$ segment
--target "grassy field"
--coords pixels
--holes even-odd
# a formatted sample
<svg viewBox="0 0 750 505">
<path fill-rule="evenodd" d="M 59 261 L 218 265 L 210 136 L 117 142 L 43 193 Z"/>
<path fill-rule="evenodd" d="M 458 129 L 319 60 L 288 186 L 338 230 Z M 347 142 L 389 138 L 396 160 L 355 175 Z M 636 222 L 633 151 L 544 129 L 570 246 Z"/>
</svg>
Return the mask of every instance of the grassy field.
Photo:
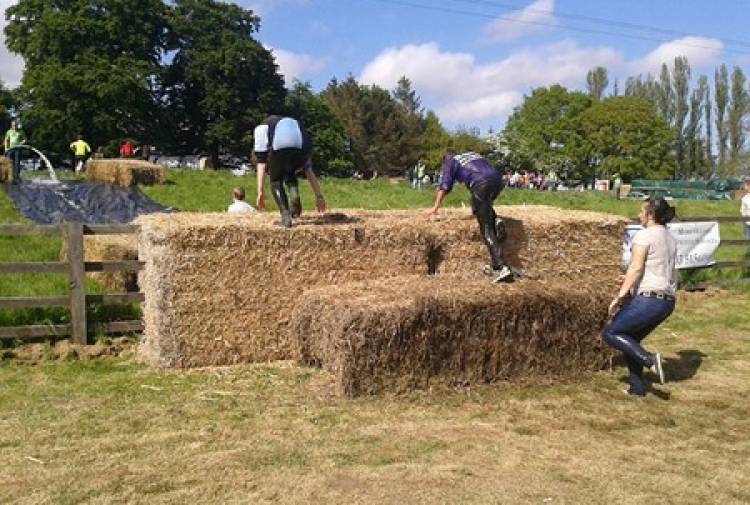
<svg viewBox="0 0 750 505">
<path fill-rule="evenodd" d="M 642 401 L 623 395 L 625 369 L 621 367 L 563 382 L 539 381 L 417 393 L 405 396 L 342 400 L 331 396 L 331 378 L 324 372 L 281 364 L 175 372 L 154 371 L 124 360 L 26 365 L 12 361 L 0 366 L 0 503 L 37 504 L 120 503 L 153 504 L 188 502 L 214 503 L 543 504 L 744 504 L 750 502 L 750 366 L 750 314 L 746 300 L 727 292 L 682 295 L 677 313 L 648 340 L 648 345 L 665 353 L 668 383 Z"/>
<path fill-rule="evenodd" d="M 677 311 L 646 343 L 665 354 L 668 383 L 642 401 L 624 395 L 624 367 L 562 381 L 532 380 L 461 389 L 439 389 L 402 396 L 344 400 L 332 396 L 332 378 L 325 372 L 282 363 L 187 371 L 160 371 L 142 367 L 126 356 L 110 359 L 24 362 L 5 350 L 0 362 L 0 503 L 39 504 L 120 503 L 153 504 L 198 501 L 205 503 L 552 504 L 687 504 L 750 503 L 750 304 L 744 291 L 681 293 Z M 154 199 L 183 210 L 224 211 L 229 202 L 229 190 L 240 182 L 254 195 L 253 180 L 222 173 L 173 172 L 167 185 L 143 189 Z M 413 191 L 405 184 L 324 180 L 323 188 L 331 208 L 418 208 L 430 205 L 434 193 Z M 542 204 L 610 212 L 633 217 L 639 203 L 613 200 L 606 195 L 587 193 L 545 193 L 508 190 L 500 198 L 502 204 Z M 60 241 L 47 238 L 0 238 L 2 260 L 57 260 Z M 0 296 L 46 295 L 66 292 L 65 276 L 39 276 L 0 276 Z M 737 202 L 677 202 L 679 216 L 738 215 Z M 64 311 L 0 313 L 0 325 L 66 319 Z M 0 222 L 21 222 L 5 195 L 0 192 Z M 448 205 L 468 205 L 468 194 L 460 188 L 449 198 Z M 740 238 L 740 225 L 721 226 L 723 238 Z M 740 257 L 742 250 L 728 248 L 720 253 L 725 258 Z M 305 186 L 302 196 L 309 209 L 311 196 Z M 111 316 L 95 311 L 93 319 Z"/>
</svg>

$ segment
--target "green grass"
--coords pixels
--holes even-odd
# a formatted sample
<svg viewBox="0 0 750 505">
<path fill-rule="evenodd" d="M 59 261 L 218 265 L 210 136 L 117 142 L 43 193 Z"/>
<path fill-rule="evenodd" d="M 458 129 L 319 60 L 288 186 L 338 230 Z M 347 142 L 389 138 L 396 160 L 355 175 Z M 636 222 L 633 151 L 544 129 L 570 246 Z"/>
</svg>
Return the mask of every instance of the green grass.
<svg viewBox="0 0 750 505">
<path fill-rule="evenodd" d="M 732 504 L 749 503 L 750 434 L 750 312 L 745 298 L 729 292 L 681 295 L 677 311 L 645 344 L 664 353 L 668 383 L 642 401 L 622 395 L 624 367 L 563 381 L 531 380 L 518 384 L 511 383 L 350 400 L 330 396 L 334 379 L 323 371 L 279 364 L 186 371 L 159 371 L 121 360 L 86 362 L 46 362 L 33 366 L 11 361 L 0 363 L 0 483 L 0 503 L 127 503 L 160 504 L 199 500 L 206 503 L 376 503 L 380 504 L 609 503 Z"/>
</svg>

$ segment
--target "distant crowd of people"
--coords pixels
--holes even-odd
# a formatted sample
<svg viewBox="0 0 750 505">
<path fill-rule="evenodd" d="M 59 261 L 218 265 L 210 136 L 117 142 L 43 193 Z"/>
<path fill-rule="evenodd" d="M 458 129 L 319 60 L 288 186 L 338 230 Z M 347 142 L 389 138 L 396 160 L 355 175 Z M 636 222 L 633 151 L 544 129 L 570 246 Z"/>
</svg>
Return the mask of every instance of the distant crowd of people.
<svg viewBox="0 0 750 505">
<path fill-rule="evenodd" d="M 511 174 L 506 173 L 504 176 L 504 182 L 507 187 L 519 189 L 531 189 L 551 191 L 555 191 L 562 182 L 554 170 L 550 170 L 547 174 L 533 171 L 525 172 L 520 172 L 516 171 Z"/>
</svg>

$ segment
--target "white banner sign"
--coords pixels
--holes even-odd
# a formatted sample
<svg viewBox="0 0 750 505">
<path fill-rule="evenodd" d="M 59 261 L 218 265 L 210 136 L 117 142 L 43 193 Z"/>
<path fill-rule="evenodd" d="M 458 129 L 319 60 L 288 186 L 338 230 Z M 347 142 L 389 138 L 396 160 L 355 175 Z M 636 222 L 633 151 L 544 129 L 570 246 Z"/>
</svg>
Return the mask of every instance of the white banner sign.
<svg viewBox="0 0 750 505">
<path fill-rule="evenodd" d="M 676 269 L 685 269 L 708 266 L 715 263 L 714 255 L 720 243 L 719 222 L 677 222 L 666 225 L 677 243 L 677 250 Z M 630 264 L 633 236 L 643 228 L 639 225 L 627 225 L 623 245 L 622 265 L 624 270 Z"/>
</svg>

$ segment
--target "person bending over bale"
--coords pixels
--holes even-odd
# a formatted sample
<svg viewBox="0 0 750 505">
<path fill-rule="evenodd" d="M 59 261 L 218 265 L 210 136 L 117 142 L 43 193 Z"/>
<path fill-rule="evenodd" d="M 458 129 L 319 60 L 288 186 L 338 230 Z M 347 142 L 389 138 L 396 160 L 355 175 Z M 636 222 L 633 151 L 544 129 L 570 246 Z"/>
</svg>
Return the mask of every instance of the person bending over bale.
<svg viewBox="0 0 750 505">
<path fill-rule="evenodd" d="M 631 261 L 617 296 L 611 303 L 609 311 L 613 318 L 603 330 L 603 341 L 624 354 L 629 370 L 629 394 L 640 397 L 645 396 L 647 388 L 643 378 L 643 368 L 647 367 L 658 376 L 660 383 L 664 384 L 664 375 L 660 354 L 646 351 L 640 342 L 673 313 L 675 305 L 676 283 L 676 242 L 665 225 L 674 218 L 675 210 L 662 198 L 651 198 L 642 205 L 639 218 L 644 228 L 634 236 Z"/>
<path fill-rule="evenodd" d="M 245 202 L 245 192 L 244 188 L 240 187 L 233 188 L 233 197 L 234 201 L 228 208 L 228 213 L 233 214 L 253 214 L 257 211 L 253 207 Z"/>
<path fill-rule="evenodd" d="M 299 121 L 290 117 L 270 116 L 254 130 L 254 150 L 257 161 L 257 182 L 258 190 L 256 203 L 258 210 L 265 210 L 264 179 L 267 168 L 270 175 L 272 195 L 281 213 L 281 225 L 290 228 L 293 219 L 300 216 L 302 208 L 296 174 L 297 170 L 303 169 L 307 179 L 316 196 L 316 209 L 321 213 L 325 211 L 326 204 L 318 182 L 312 168 L 311 157 L 312 147 L 310 137 Z M 285 190 L 284 184 L 288 188 L 289 198 Z"/>
<path fill-rule="evenodd" d="M 512 282 L 514 278 L 513 270 L 505 263 L 501 241 L 498 236 L 497 223 L 497 218 L 493 205 L 495 200 L 503 188 L 502 174 L 497 170 L 486 160 L 477 153 L 469 152 L 458 155 L 452 150 L 448 150 L 445 155 L 440 182 L 433 207 L 427 211 L 427 215 L 436 215 L 445 197 L 452 189 L 455 181 L 466 183 L 471 195 L 472 210 L 478 221 L 481 236 L 489 251 L 491 263 L 483 268 L 483 273 L 491 277 L 493 282 Z"/>
</svg>

